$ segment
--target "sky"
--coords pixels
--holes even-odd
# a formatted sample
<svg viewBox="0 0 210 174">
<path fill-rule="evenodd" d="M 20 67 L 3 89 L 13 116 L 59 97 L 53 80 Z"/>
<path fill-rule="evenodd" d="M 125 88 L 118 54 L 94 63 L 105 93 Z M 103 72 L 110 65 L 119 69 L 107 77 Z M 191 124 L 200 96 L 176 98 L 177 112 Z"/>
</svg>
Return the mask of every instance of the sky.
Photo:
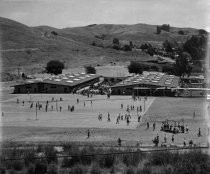
<svg viewBox="0 0 210 174">
<path fill-rule="evenodd" d="M 210 27 L 207 26 L 208 0 L 0 0 L 0 16 L 15 20 L 29 26 L 33 26 L 46 25 L 58 28 L 62 28 L 79 26 L 83 26 L 91 24 L 129 24 L 144 23 L 157 25 L 166 24 L 170 24 L 171 26 L 182 27 L 202 28 L 210 31 Z"/>
</svg>

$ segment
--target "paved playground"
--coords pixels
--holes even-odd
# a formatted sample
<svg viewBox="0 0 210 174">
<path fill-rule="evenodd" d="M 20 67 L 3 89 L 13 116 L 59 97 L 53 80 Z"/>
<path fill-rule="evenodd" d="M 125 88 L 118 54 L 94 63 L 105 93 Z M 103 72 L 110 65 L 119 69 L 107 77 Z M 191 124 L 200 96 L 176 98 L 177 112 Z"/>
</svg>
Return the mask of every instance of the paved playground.
<svg viewBox="0 0 210 174">
<path fill-rule="evenodd" d="M 207 123 L 207 119 L 208 115 L 205 109 L 208 110 L 207 102 L 201 98 L 192 98 L 148 97 L 147 100 L 143 97 L 134 101 L 130 96 L 113 96 L 109 99 L 104 95 L 94 95 L 90 99 L 86 96 L 69 94 L 35 94 L 31 95 L 25 94 L 21 94 L 5 100 L 1 101 L 1 109 L 4 115 L 1 117 L 2 129 L 2 141 L 8 140 L 11 141 L 21 141 L 25 142 L 29 141 L 36 142 L 45 141 L 49 142 L 66 141 L 92 142 L 103 143 L 115 142 L 119 137 L 123 140 L 123 144 L 135 145 L 138 140 L 144 145 L 153 145 L 152 141 L 157 134 L 160 136 L 160 143 L 164 141 L 165 134 L 167 137 L 167 144 L 171 143 L 172 134 L 160 131 L 161 124 L 165 119 L 174 120 L 179 120 L 183 119 L 189 129 L 189 133 L 179 134 L 175 134 L 175 145 L 182 145 L 185 138 L 187 144 L 191 139 L 198 145 L 207 145 L 207 138 L 209 135 Z M 119 124 L 116 124 L 117 118 L 119 114 L 124 116 L 129 113 L 126 111 L 128 106 L 134 106 L 134 109 L 129 112 L 131 118 L 129 124 L 124 120 L 119 119 Z M 38 101 L 42 106 L 41 110 L 37 109 L 37 116 L 35 105 Z M 87 139 L 87 129 L 90 129 L 91 135 L 89 139 Z M 197 137 L 199 127 L 203 136 Z M 137 107 L 142 106 L 142 112 L 137 112 Z M 68 106 L 75 108 L 73 112 L 68 110 Z M 102 121 L 98 119 L 99 114 L 102 114 Z M 138 122 L 138 115 L 142 116 L 140 122 Z M 153 130 L 153 123 L 157 124 L 155 130 Z M 47 113 L 45 107 L 48 100 L 48 106 Z M 110 123 L 108 120 L 108 112 L 110 115 Z M 148 130 L 147 126 L 148 122 L 150 126 Z M 78 98 L 80 102 L 76 102 Z M 33 102 L 33 107 L 30 106 Z M 16 102 L 18 98 L 19 103 Z"/>
<path fill-rule="evenodd" d="M 3 113 L 2 122 L 4 126 L 27 126 L 50 127 L 66 127 L 89 128 L 103 128 L 126 129 L 135 129 L 138 125 L 137 107 L 142 108 L 141 113 L 139 110 L 138 114 L 143 119 L 144 114 L 154 101 L 154 98 L 149 98 L 148 97 L 146 101 L 143 97 L 140 99 L 135 101 L 129 96 L 113 96 L 109 99 L 104 95 L 98 95 L 88 98 L 86 96 L 69 94 L 63 95 L 41 94 L 43 95 L 29 95 L 20 95 L 16 97 L 6 101 L 2 102 L 2 111 Z M 117 118 L 119 115 L 125 117 L 125 114 L 128 114 L 127 107 L 129 107 L 129 112 L 131 118 L 129 124 L 123 119 L 118 121 L 120 122 L 116 124 Z M 37 110 L 35 106 L 37 102 L 43 107 Z M 75 108 L 73 112 L 69 111 L 68 108 L 70 106 Z M 102 117 L 101 121 L 97 120 L 100 113 Z M 48 100 L 48 107 L 46 112 L 46 103 Z M 134 106 L 134 110 L 130 110 L 130 106 Z M 110 116 L 110 121 L 108 121 L 108 113 Z M 54 99 L 52 102 L 52 97 Z M 17 104 L 17 99 L 19 101 Z"/>
</svg>

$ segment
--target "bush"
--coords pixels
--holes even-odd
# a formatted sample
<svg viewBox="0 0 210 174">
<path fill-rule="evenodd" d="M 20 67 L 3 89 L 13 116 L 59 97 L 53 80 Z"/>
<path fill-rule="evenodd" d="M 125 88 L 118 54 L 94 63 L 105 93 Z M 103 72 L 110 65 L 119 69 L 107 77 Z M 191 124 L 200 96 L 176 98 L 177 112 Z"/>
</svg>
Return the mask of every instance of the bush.
<svg viewBox="0 0 210 174">
<path fill-rule="evenodd" d="M 26 172 L 26 174 L 34 174 L 35 172 L 35 166 L 31 164 L 30 164 Z"/>
<path fill-rule="evenodd" d="M 0 174 L 5 174 L 6 173 L 6 169 L 2 168 L 0 168 Z"/>
<path fill-rule="evenodd" d="M 93 174 L 101 174 L 101 170 L 98 164 L 97 163 L 93 163 L 91 167 L 91 169 L 90 173 Z"/>
<path fill-rule="evenodd" d="M 75 165 L 75 166 L 71 168 L 70 173 L 71 174 L 86 174 L 87 172 L 87 167 L 86 167 L 83 165 Z"/>
<path fill-rule="evenodd" d="M 58 33 L 54 31 L 53 31 L 50 33 L 56 36 L 58 35 Z"/>
<path fill-rule="evenodd" d="M 85 69 L 86 73 L 89 74 L 96 74 L 96 70 L 95 67 L 90 66 L 86 66 Z"/>
<path fill-rule="evenodd" d="M 37 162 L 35 166 L 35 174 L 43 174 L 47 172 L 47 164 L 45 163 Z"/>
<path fill-rule="evenodd" d="M 180 35 L 184 35 L 186 33 L 182 30 L 179 30 L 178 33 Z"/>
<path fill-rule="evenodd" d="M 126 172 L 126 174 L 135 174 L 134 168 L 133 167 L 129 167 Z"/>
<path fill-rule="evenodd" d="M 47 156 L 47 160 L 48 164 L 52 162 L 58 163 L 57 162 L 57 156 L 56 151 L 55 151 L 53 146 L 46 146 L 44 149 L 45 156 Z"/>
<path fill-rule="evenodd" d="M 51 164 L 48 166 L 47 173 L 48 174 L 57 174 L 58 172 L 57 166 L 55 164 Z"/>
<path fill-rule="evenodd" d="M 142 67 L 140 63 L 132 61 L 131 61 L 127 68 L 128 68 L 129 73 L 142 74 L 143 70 L 142 72 Z"/>
<path fill-rule="evenodd" d="M 13 161 L 12 163 L 12 167 L 17 171 L 21 171 L 23 169 L 24 165 L 22 161 L 16 160 L 18 161 Z"/>
<path fill-rule="evenodd" d="M 115 160 L 115 156 L 113 155 L 104 155 L 106 156 L 102 156 L 99 160 L 99 163 L 100 167 L 111 168 L 113 165 Z"/>
</svg>

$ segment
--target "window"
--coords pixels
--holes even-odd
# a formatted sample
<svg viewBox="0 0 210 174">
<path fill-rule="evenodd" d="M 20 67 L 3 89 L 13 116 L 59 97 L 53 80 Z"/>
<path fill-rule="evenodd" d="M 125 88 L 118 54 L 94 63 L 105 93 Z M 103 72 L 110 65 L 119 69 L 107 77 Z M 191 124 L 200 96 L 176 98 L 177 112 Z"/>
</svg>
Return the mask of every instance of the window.
<svg viewBox="0 0 210 174">
<path fill-rule="evenodd" d="M 52 85 L 51 88 L 56 88 L 56 85 Z"/>
</svg>

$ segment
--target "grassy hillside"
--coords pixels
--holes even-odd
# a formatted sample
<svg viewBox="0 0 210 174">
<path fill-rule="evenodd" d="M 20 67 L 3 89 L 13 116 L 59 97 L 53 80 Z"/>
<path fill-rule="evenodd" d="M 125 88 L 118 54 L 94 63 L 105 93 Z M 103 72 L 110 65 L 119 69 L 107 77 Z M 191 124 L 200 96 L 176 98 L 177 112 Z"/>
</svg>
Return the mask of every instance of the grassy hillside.
<svg viewBox="0 0 210 174">
<path fill-rule="evenodd" d="M 187 29 L 171 28 L 171 32 L 162 32 L 158 36 L 156 33 L 156 26 L 154 25 L 141 24 L 131 25 L 114 25 L 110 24 L 92 25 L 81 27 L 58 29 L 52 27 L 46 26 L 30 27 L 6 18 L 0 18 L 0 36 L 2 45 L 1 49 L 3 66 L 3 72 L 11 72 L 16 73 L 19 66 L 22 68 L 19 70 L 28 73 L 34 73 L 43 69 L 49 60 L 56 59 L 63 61 L 67 68 L 72 67 L 82 66 L 87 64 L 91 64 L 95 65 L 100 64 L 105 64 L 114 61 L 119 61 L 121 62 L 133 60 L 147 60 L 153 58 L 143 52 L 137 51 L 127 52 L 114 50 L 110 48 L 106 48 L 107 46 L 112 44 L 112 40 L 116 37 L 119 38 L 122 44 L 131 41 L 137 45 L 145 42 L 149 42 L 155 44 L 161 44 L 165 39 L 181 42 L 185 41 L 187 37 L 199 31 L 192 29 Z M 188 32 L 188 35 L 179 35 L 178 30 L 184 30 Z M 101 45 L 101 47 L 92 46 L 93 41 Z M 59 35 L 55 35 L 50 32 L 55 31 Z"/>
</svg>

